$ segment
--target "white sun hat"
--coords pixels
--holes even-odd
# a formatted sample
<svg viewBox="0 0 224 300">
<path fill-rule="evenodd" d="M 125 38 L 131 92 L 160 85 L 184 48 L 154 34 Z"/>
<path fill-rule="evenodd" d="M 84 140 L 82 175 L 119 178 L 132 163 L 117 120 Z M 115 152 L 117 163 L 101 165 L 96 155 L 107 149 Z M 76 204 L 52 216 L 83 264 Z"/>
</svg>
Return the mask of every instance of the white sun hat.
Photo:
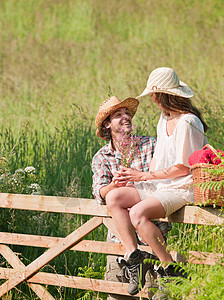
<svg viewBox="0 0 224 300">
<path fill-rule="evenodd" d="M 148 95 L 152 93 L 163 93 L 180 96 L 186 98 L 194 97 L 193 96 L 193 92 L 189 87 L 188 85 L 183 82 L 179 80 L 178 76 L 172 68 L 165 67 L 161 67 L 152 71 L 149 77 L 147 82 L 147 86 L 143 92 L 137 97 L 135 98 L 139 98 Z"/>
</svg>

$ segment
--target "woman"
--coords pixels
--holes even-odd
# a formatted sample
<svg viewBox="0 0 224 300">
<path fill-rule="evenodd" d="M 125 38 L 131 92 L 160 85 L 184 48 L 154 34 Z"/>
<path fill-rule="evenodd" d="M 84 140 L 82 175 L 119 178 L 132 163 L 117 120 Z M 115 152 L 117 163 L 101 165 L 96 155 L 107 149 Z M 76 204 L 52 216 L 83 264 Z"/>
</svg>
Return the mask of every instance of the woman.
<svg viewBox="0 0 224 300">
<path fill-rule="evenodd" d="M 128 292 L 133 295 L 137 293 L 139 283 L 138 276 L 142 262 L 141 250 L 137 250 L 137 243 L 135 233 L 135 229 L 139 232 L 140 236 L 150 245 L 162 263 L 160 271 L 169 276 L 185 276 L 183 270 L 174 268 L 171 263 L 165 267 L 165 262 L 170 263 L 174 260 L 166 250 L 166 246 L 161 234 L 151 220 L 168 216 L 180 208 L 188 203 L 193 202 L 193 196 L 192 177 L 188 161 L 188 157 L 195 151 L 202 148 L 207 142 L 204 133 L 208 128 L 202 119 L 199 110 L 192 105 L 189 98 L 193 96 L 192 90 L 184 83 L 179 80 L 177 75 L 172 68 L 157 68 L 150 74 L 146 88 L 138 98 L 148 95 L 150 95 L 152 100 L 162 112 L 157 128 L 157 143 L 154 155 L 151 163 L 149 172 L 140 172 L 136 170 L 124 167 L 115 175 L 114 180 L 121 184 L 131 181 L 138 182 L 133 186 L 129 186 L 121 187 L 108 193 L 106 199 L 107 204 L 127 251 L 127 265 L 129 265 L 129 272 L 130 282 Z M 143 273 L 143 285 L 145 273 L 144 270 L 144 265 L 142 265 Z"/>
</svg>

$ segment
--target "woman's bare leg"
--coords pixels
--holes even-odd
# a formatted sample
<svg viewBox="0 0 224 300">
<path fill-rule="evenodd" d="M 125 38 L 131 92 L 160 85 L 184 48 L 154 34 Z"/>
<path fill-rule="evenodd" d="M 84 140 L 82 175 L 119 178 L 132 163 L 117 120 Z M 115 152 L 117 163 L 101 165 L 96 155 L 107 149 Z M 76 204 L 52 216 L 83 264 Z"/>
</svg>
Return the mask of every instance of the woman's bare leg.
<svg viewBox="0 0 224 300">
<path fill-rule="evenodd" d="M 140 235 L 151 247 L 161 261 L 169 262 L 173 261 L 171 256 L 166 250 L 166 245 L 163 237 L 160 231 L 154 223 L 149 220 L 159 218 L 165 216 L 165 211 L 159 200 L 154 197 L 150 197 L 142 202 L 137 191 L 134 187 L 122 187 L 117 189 L 116 189 L 109 192 L 106 197 L 106 202 L 119 233 L 125 246 L 128 255 L 132 252 L 137 249 L 137 242 L 135 230 L 136 229 Z M 131 211 L 127 211 L 129 207 Z"/>
<path fill-rule="evenodd" d="M 156 225 L 150 220 L 160 218 L 165 216 L 165 212 L 163 207 L 159 200 L 154 197 L 150 197 L 145 200 L 141 201 L 131 208 L 130 213 L 130 218 L 133 225 L 136 229 L 142 238 L 151 246 L 153 250 L 161 261 L 168 262 L 172 262 L 173 260 L 170 254 L 166 250 L 166 245 L 163 237 L 160 231 Z"/>
<path fill-rule="evenodd" d="M 128 208 L 130 208 L 136 204 L 141 201 L 138 193 L 134 187 L 120 187 L 109 192 L 106 197 L 106 202 L 109 210 L 121 237 L 124 244 L 125 244 L 126 250 L 128 255 L 137 249 L 137 241 L 136 236 L 135 229 L 131 222 L 129 213 Z"/>
</svg>

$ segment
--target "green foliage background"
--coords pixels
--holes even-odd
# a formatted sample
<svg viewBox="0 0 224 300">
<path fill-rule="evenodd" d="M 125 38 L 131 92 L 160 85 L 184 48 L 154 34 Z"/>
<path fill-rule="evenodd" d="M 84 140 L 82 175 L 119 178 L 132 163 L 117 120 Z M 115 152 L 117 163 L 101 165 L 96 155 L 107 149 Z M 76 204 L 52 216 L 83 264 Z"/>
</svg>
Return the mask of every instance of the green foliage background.
<svg viewBox="0 0 224 300">
<path fill-rule="evenodd" d="M 192 102 L 204 112 L 204 118 L 210 127 L 208 133 L 209 141 L 214 147 L 223 149 L 224 63 L 224 7 L 222 0 L 179 1 L 175 0 L 154 1 L 148 0 L 24 0 L 0 0 L 0 93 L 1 105 L 0 118 L 1 124 L 0 135 L 1 155 L 8 159 L 7 171 L 14 173 L 16 169 L 31 166 L 36 167 L 36 175 L 44 194 L 80 197 L 91 197 L 91 171 L 90 166 L 92 157 L 104 143 L 96 137 L 94 119 L 100 103 L 107 98 L 110 91 L 120 99 L 139 95 L 145 87 L 149 73 L 156 67 L 167 66 L 174 68 L 180 79 L 188 84 L 196 92 Z M 1 212 L 1 226 L 2 230 L 59 236 L 65 236 L 87 218 L 77 219 L 67 215 L 9 212 Z M 170 235 L 169 242 L 171 247 L 223 253 L 223 229 L 210 229 L 175 225 Z M 81 260 L 79 254 L 70 252 L 63 255 L 64 259 L 52 261 L 50 269 L 60 273 L 77 274 L 79 265 L 75 263 L 80 260 L 85 274 L 85 266 L 92 267 L 96 273 L 101 270 L 102 260 L 96 255 L 92 265 L 92 256 L 83 255 Z M 140 134 L 155 136 L 159 112 L 147 97 L 142 99 L 134 120 Z M 219 267 L 211 268 L 191 266 L 190 269 L 201 275 L 201 279 L 195 277 L 195 283 L 202 282 L 207 275 L 214 279 L 214 274 L 219 274 L 218 282 L 223 280 Z M 64 289 L 52 289 L 57 299 L 76 299 L 82 296 L 74 290 Z M 22 254 L 26 263 L 41 253 L 42 249 L 16 249 Z M 14 292 L 11 299 L 36 299 L 32 292 L 21 287 L 21 291 Z M 98 230 L 89 238 L 94 238 L 94 234 L 104 241 L 106 234 L 103 230 Z M 209 296 L 201 290 L 199 299 L 217 299 Z M 190 298 L 182 284 L 179 294 Z M 211 283 L 207 290 L 216 292 Z M 90 294 L 93 299 L 99 296 Z"/>
<path fill-rule="evenodd" d="M 20 129 L 28 121 L 32 127 L 39 128 L 48 125 L 53 129 L 59 122 L 64 112 L 68 112 L 72 103 L 88 107 L 89 116 L 95 116 L 98 106 L 108 95 L 108 86 L 112 88 L 112 93 L 122 98 L 129 96 L 137 96 L 145 87 L 148 76 L 152 69 L 162 66 L 169 66 L 175 69 L 181 80 L 189 84 L 195 92 L 194 100 L 200 107 L 208 103 L 213 106 L 213 111 L 222 104 L 223 94 L 223 48 L 224 44 L 223 29 L 223 4 L 221 0 L 180 1 L 176 0 L 153 1 L 139 0 L 111 0 L 75 0 L 53 1 L 35 0 L 0 0 L 0 38 L 1 42 L 0 53 L 0 95 L 2 100 L 1 123 L 5 126 L 9 124 Z M 143 102 L 150 101 L 144 98 Z"/>
</svg>

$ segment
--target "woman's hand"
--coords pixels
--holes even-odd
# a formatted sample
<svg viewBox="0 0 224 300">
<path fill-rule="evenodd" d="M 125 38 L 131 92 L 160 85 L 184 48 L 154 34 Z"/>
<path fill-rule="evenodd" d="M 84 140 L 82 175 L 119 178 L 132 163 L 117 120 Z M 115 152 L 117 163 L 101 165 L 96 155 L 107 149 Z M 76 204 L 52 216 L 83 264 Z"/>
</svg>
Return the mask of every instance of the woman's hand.
<svg viewBox="0 0 224 300">
<path fill-rule="evenodd" d="M 116 186 L 117 187 L 121 187 L 126 186 L 127 182 L 127 180 L 125 179 L 117 173 L 116 173 L 113 178 L 112 181 Z"/>
<path fill-rule="evenodd" d="M 145 172 L 142 172 L 135 169 L 123 167 L 121 167 L 121 170 L 115 173 L 117 174 L 114 176 L 114 180 L 118 181 L 121 184 L 125 184 L 125 185 L 130 181 L 143 181 L 146 179 L 144 178 Z"/>
<path fill-rule="evenodd" d="M 135 169 L 123 167 L 121 167 L 121 170 L 116 173 L 116 179 L 122 186 L 126 185 L 129 181 L 135 181 L 133 182 L 141 181 L 167 179 L 172 178 L 176 178 L 181 176 L 185 176 L 189 174 L 189 167 L 185 166 L 181 164 L 179 164 L 162 170 L 154 171 L 142 172 Z"/>
</svg>

